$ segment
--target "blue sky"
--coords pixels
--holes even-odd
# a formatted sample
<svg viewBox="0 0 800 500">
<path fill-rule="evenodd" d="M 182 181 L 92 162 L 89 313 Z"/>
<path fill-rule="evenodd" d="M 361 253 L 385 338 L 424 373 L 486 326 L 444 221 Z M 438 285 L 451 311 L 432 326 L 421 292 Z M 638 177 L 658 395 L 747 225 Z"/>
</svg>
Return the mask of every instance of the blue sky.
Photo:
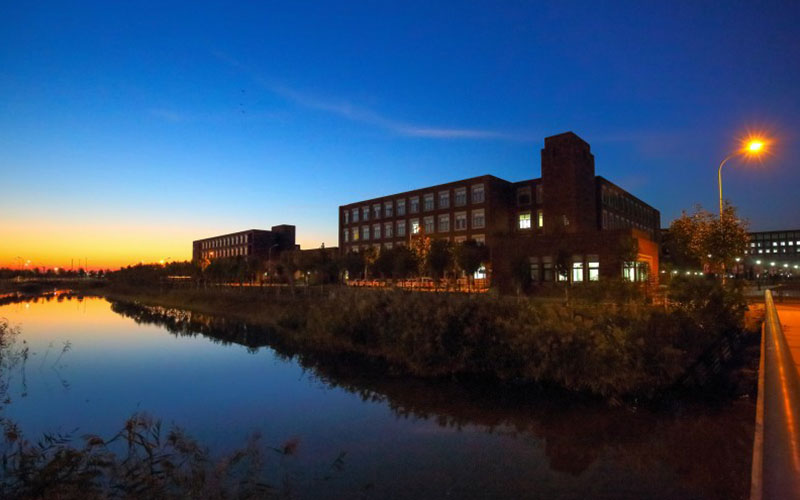
<svg viewBox="0 0 800 500">
<path fill-rule="evenodd" d="M 544 137 L 572 129 L 592 145 L 598 172 L 661 210 L 663 226 L 698 202 L 712 210 L 716 205 L 716 166 L 748 131 L 766 131 L 776 139 L 772 155 L 759 164 L 730 163 L 724 172 L 725 193 L 756 230 L 800 227 L 800 173 L 796 165 L 800 152 L 800 2 L 728 2 L 713 2 L 305 2 L 151 3 L 8 3 L 0 20 L 0 221 L 0 266 L 21 254 L 47 265 L 39 235 L 50 232 L 61 263 L 70 258 L 108 259 L 101 242 L 115 242 L 113 263 L 189 257 L 191 239 L 231 230 L 294 223 L 302 246 L 336 245 L 337 206 L 357 200 L 488 173 L 513 181 L 540 176 L 539 155 Z"/>
</svg>

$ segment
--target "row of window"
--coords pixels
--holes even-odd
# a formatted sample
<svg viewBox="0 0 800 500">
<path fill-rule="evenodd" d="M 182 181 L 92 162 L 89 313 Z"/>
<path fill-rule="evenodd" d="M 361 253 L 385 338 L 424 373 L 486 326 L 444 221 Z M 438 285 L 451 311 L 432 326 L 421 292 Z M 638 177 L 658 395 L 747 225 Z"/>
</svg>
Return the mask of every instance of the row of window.
<svg viewBox="0 0 800 500">
<path fill-rule="evenodd" d="M 521 207 L 530 205 L 532 201 L 531 190 L 531 186 L 526 186 L 517 189 L 517 206 Z M 542 184 L 537 184 L 535 187 L 535 198 L 536 204 L 542 205 L 543 200 L 543 193 Z"/>
<path fill-rule="evenodd" d="M 350 209 L 343 210 L 343 216 L 344 224 L 356 223 L 360 221 L 374 220 L 406 215 L 406 213 L 420 213 L 420 200 L 422 200 L 422 211 L 432 211 L 438 209 L 445 209 L 451 207 L 451 190 L 444 190 L 437 193 L 426 193 L 421 196 L 413 196 L 408 198 L 408 208 L 406 204 L 406 198 L 397 199 Z M 477 184 L 470 187 L 471 203 L 478 204 L 485 202 L 484 184 Z M 453 205 L 457 207 L 467 205 L 467 187 L 453 189 Z"/>
<path fill-rule="evenodd" d="M 601 189 L 601 194 L 602 204 L 622 213 L 628 217 L 646 223 L 647 226 L 655 226 L 657 223 L 656 211 L 635 200 L 620 190 L 615 189 L 609 186 L 603 185 Z"/>
<path fill-rule="evenodd" d="M 251 235 L 247 234 L 238 235 L 218 238 L 201 242 L 201 248 L 204 249 L 219 248 L 248 243 L 251 243 Z"/>
<path fill-rule="evenodd" d="M 403 241 L 397 242 L 390 242 L 356 245 L 352 245 L 345 247 L 348 251 L 355 252 L 363 251 L 372 248 L 379 252 L 382 249 L 391 249 L 395 247 L 405 246 L 407 244 Z M 465 236 L 456 236 L 451 239 L 455 244 L 462 243 L 470 239 L 475 241 L 481 244 L 485 244 L 485 234 L 475 234 L 477 235 Z M 450 237 L 440 238 L 441 239 L 450 241 Z"/>
<path fill-rule="evenodd" d="M 784 253 L 782 254 L 791 253 L 800 253 L 800 246 L 795 246 L 793 252 L 791 248 L 775 248 L 771 249 L 769 248 L 765 249 L 749 250 L 745 250 L 744 254 L 773 254 Z"/>
<path fill-rule="evenodd" d="M 549 282 L 553 281 L 579 283 L 586 281 L 599 281 L 600 273 L 600 263 L 598 255 L 587 255 L 585 259 L 582 255 L 573 255 L 568 267 L 560 271 L 556 269 L 553 257 L 549 256 L 539 257 L 529 257 L 530 277 L 533 282 Z M 646 262 L 627 262 L 623 264 L 622 273 L 623 279 L 630 281 L 647 281 L 649 268 Z"/>
<path fill-rule="evenodd" d="M 652 233 L 652 227 L 640 223 L 620 215 L 608 211 L 604 209 L 602 213 L 602 229 L 624 229 L 635 228 L 643 231 Z"/>
<path fill-rule="evenodd" d="M 215 251 L 210 251 L 212 250 L 202 252 L 202 258 L 205 259 L 222 258 L 226 257 L 245 256 L 250 255 L 250 248 L 247 246 L 238 246 L 240 247 L 225 248 Z"/>
<path fill-rule="evenodd" d="M 772 241 L 772 247 L 785 246 L 794 246 L 795 241 Z M 769 242 L 764 242 L 762 246 L 762 242 L 751 242 L 750 245 L 751 248 L 770 247 Z M 797 246 L 800 246 L 800 240 L 796 241 Z"/>
<path fill-rule="evenodd" d="M 773 233 L 758 233 L 750 235 L 751 240 L 763 241 L 764 240 L 776 240 L 787 239 L 796 240 L 800 239 L 800 232 L 775 232 Z"/>
<path fill-rule="evenodd" d="M 427 234 L 451 232 L 451 219 L 450 214 L 441 214 L 437 217 L 427 216 L 422 218 L 422 226 L 419 219 L 415 218 L 408 221 L 404 220 L 394 222 L 376 223 L 371 225 L 364 225 L 360 227 L 348 228 L 343 229 L 343 241 L 346 243 L 351 241 L 387 239 L 397 237 L 405 237 L 409 230 L 411 235 L 423 232 Z M 468 229 L 481 229 L 485 227 L 485 209 L 471 210 L 471 223 Z M 465 232 L 468 228 L 468 217 L 466 211 L 455 213 L 453 219 L 454 226 L 452 230 Z"/>
<path fill-rule="evenodd" d="M 518 215 L 518 228 L 522 230 L 531 229 L 532 227 L 532 212 L 524 212 L 519 214 Z M 539 209 L 536 213 L 536 227 L 541 228 L 543 227 L 543 211 Z"/>
</svg>

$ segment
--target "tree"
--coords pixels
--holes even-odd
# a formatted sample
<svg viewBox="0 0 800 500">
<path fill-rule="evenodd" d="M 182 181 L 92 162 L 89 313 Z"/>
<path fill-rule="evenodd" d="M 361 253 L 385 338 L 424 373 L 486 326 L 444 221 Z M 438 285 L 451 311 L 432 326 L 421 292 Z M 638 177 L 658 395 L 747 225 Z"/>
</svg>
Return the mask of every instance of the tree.
<svg viewBox="0 0 800 500">
<path fill-rule="evenodd" d="M 435 240 L 430 243 L 428 254 L 427 268 L 437 283 L 454 264 L 452 244 L 447 240 Z"/>
<path fill-rule="evenodd" d="M 736 208 L 728 202 L 725 203 L 721 217 L 704 210 L 700 205 L 696 206 L 693 214 L 689 215 L 684 211 L 680 217 L 671 223 L 669 232 L 672 245 L 679 258 L 688 258 L 693 259 L 702 264 L 707 271 L 723 274 L 723 280 L 725 271 L 733 266 L 736 258 L 743 255 L 749 241 L 747 221 L 738 218 L 736 214 Z"/>
<path fill-rule="evenodd" d="M 481 265 L 488 257 L 488 252 L 486 246 L 473 240 L 468 240 L 456 246 L 456 262 L 458 266 L 467 276 L 470 288 L 475 272 L 477 272 Z"/>
<path fill-rule="evenodd" d="M 356 279 L 364 269 L 364 259 L 362 254 L 357 252 L 348 252 L 341 257 L 341 262 L 339 267 L 347 273 L 348 279 Z"/>
<path fill-rule="evenodd" d="M 394 252 L 394 260 L 392 273 L 394 278 L 407 278 L 413 275 L 418 268 L 417 256 L 412 250 L 404 246 L 398 246 Z"/>
</svg>

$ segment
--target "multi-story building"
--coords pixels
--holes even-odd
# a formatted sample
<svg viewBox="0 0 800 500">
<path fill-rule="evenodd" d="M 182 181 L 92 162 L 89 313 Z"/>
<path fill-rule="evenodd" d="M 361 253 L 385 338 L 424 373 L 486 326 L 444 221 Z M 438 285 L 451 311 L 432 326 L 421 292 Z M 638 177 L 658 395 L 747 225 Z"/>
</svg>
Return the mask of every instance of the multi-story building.
<svg viewBox="0 0 800 500">
<path fill-rule="evenodd" d="M 295 238 L 295 225 L 277 225 L 268 230 L 251 229 L 197 240 L 193 242 L 193 262 L 206 262 L 218 258 L 236 257 L 241 256 L 267 259 L 276 256 L 282 251 L 296 249 Z"/>
<path fill-rule="evenodd" d="M 750 239 L 745 254 L 745 261 L 744 272 L 748 278 L 756 278 L 767 275 L 782 275 L 788 277 L 800 276 L 800 229 L 796 230 L 782 230 L 753 232 L 749 233 Z"/>
<path fill-rule="evenodd" d="M 347 204 L 339 207 L 339 247 L 344 252 L 386 248 L 406 244 L 412 234 L 422 233 L 432 238 L 445 238 L 455 243 L 471 239 L 486 244 L 491 255 L 486 267 L 500 283 L 509 277 L 522 258 L 529 264 L 531 279 L 536 282 L 563 280 L 576 282 L 597 280 L 601 275 L 610 276 L 624 275 L 632 279 L 644 279 L 646 268 L 657 271 L 660 216 L 658 211 L 604 178 L 595 175 L 594 160 L 589 145 L 571 131 L 547 138 L 541 154 L 542 178 L 513 182 L 487 175 Z"/>
</svg>

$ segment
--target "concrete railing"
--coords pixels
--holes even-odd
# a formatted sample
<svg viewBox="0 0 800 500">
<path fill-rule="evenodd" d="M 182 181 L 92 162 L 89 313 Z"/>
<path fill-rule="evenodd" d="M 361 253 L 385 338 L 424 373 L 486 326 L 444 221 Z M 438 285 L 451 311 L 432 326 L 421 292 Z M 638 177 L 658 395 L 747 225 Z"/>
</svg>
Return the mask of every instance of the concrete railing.
<svg viewBox="0 0 800 500">
<path fill-rule="evenodd" d="M 800 499 L 800 379 L 784 335 L 771 293 L 768 289 L 765 293 L 766 316 L 763 330 L 753 459 L 751 490 L 751 500 L 772 499 Z"/>
</svg>

